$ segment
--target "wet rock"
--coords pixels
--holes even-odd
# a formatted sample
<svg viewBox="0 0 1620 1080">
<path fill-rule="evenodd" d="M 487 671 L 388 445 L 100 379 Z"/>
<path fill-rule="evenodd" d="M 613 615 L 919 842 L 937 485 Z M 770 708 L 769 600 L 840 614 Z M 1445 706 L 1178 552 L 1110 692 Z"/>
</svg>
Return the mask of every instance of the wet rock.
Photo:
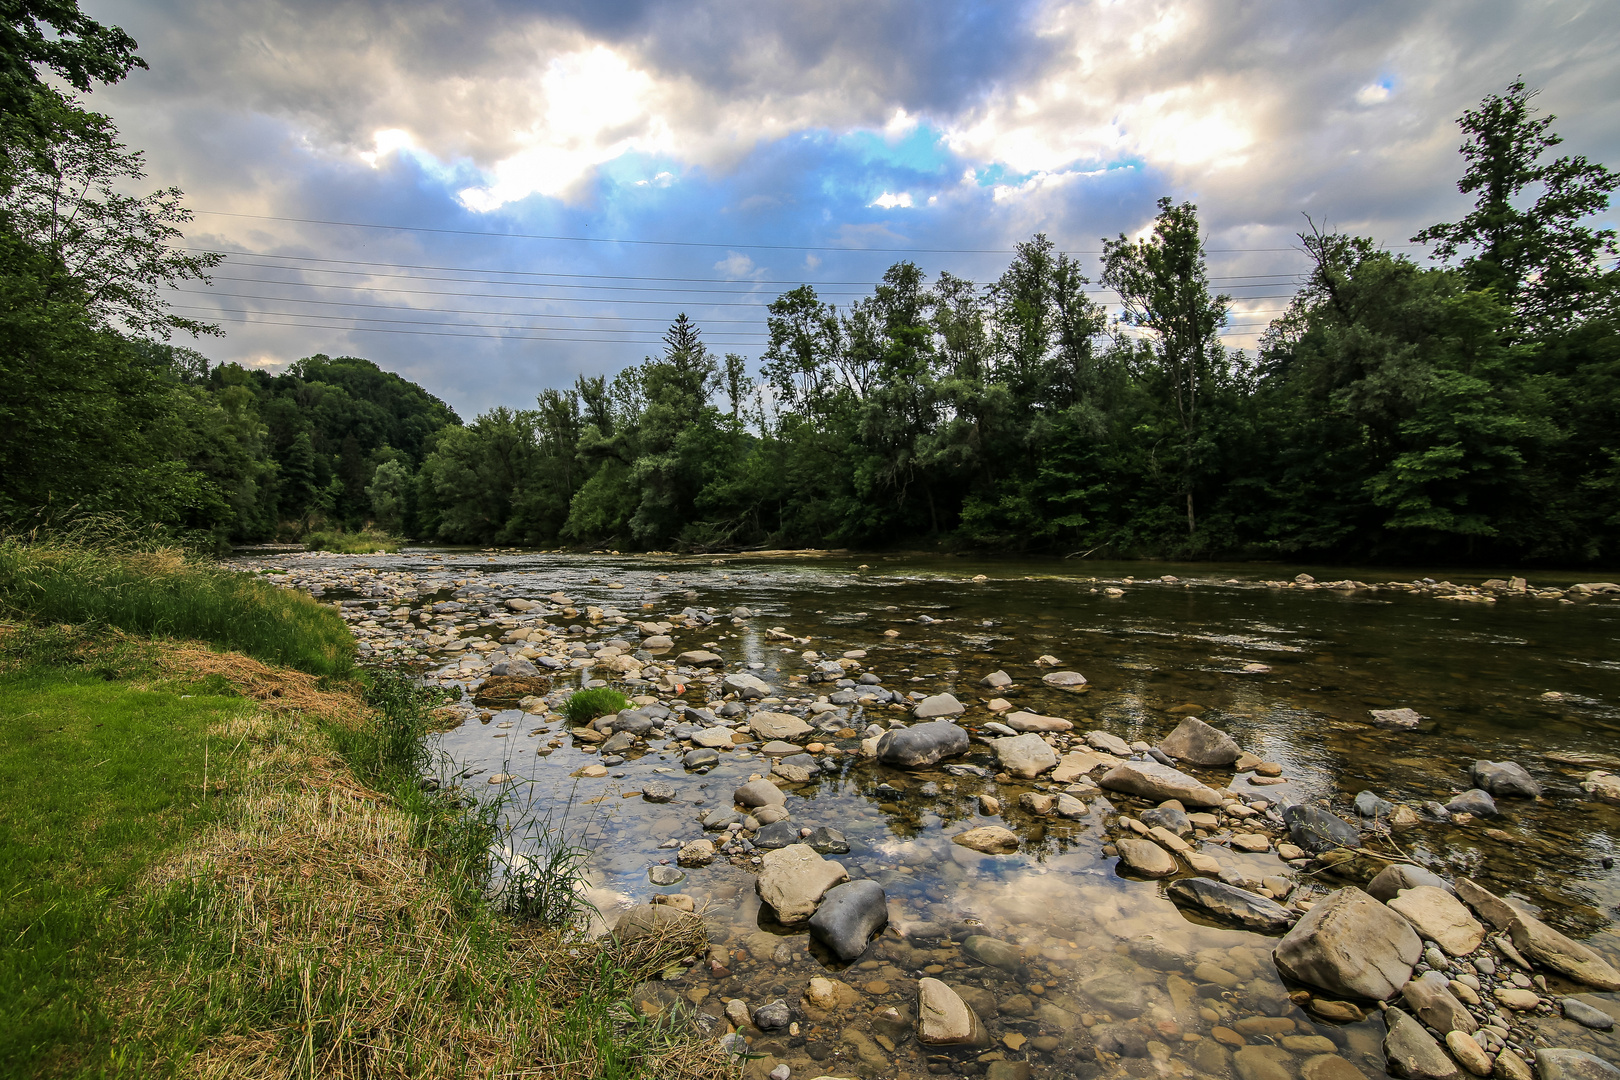
<svg viewBox="0 0 1620 1080">
<path fill-rule="evenodd" d="M 705 839 L 698 839 L 682 845 L 677 854 L 677 862 L 683 867 L 703 867 L 711 864 L 716 856 L 715 846 L 712 841 Z"/>
<path fill-rule="evenodd" d="M 962 942 L 962 949 L 967 955 L 985 965 L 1009 972 L 1016 972 L 1022 965 L 1022 953 L 1016 945 L 985 935 L 971 935 Z"/>
<path fill-rule="evenodd" d="M 1294 979 L 1339 994 L 1383 1000 L 1393 996 L 1409 979 L 1413 967 L 1422 953 L 1421 940 L 1405 919 L 1357 888 L 1347 886 L 1315 904 L 1277 945 L 1273 956 L 1280 970 Z"/>
<path fill-rule="evenodd" d="M 1489 1076 L 1492 1070 L 1492 1061 L 1480 1044 L 1470 1035 L 1455 1029 L 1446 1034 L 1445 1044 L 1459 1063 L 1471 1074 L 1482 1077 Z"/>
<path fill-rule="evenodd" d="M 1542 793 L 1541 785 L 1521 766 L 1512 761 L 1496 762 L 1477 760 L 1470 771 L 1473 785 L 1497 797 L 1539 798 Z"/>
<path fill-rule="evenodd" d="M 1360 844 L 1360 829 L 1321 807 L 1307 804 L 1295 804 L 1284 809 L 1283 817 L 1288 826 L 1290 839 L 1298 846 L 1312 852 L 1319 852 L 1337 847 L 1354 847 Z"/>
<path fill-rule="evenodd" d="M 496 662 L 490 669 L 491 674 L 497 676 L 530 677 L 536 677 L 540 675 L 539 671 L 531 661 L 522 657 L 514 657 L 509 659 Z"/>
<path fill-rule="evenodd" d="M 1064 688 L 1071 688 L 1085 685 L 1087 681 L 1085 677 L 1078 672 L 1068 671 L 1059 671 L 1050 673 L 1044 676 L 1042 681 L 1049 686 Z"/>
<path fill-rule="evenodd" d="M 1190 806 L 1211 807 L 1221 806 L 1224 800 L 1220 794 L 1184 772 L 1156 762 L 1126 761 L 1110 769 L 1098 780 L 1099 786 L 1111 790 L 1121 791 L 1157 801 L 1173 799 Z"/>
<path fill-rule="evenodd" d="M 789 820 L 780 820 L 764 826 L 756 832 L 752 841 L 757 848 L 768 850 L 780 849 L 799 842 L 799 827 Z"/>
<path fill-rule="evenodd" d="M 1389 1026 L 1384 1041 L 1384 1049 L 1389 1071 L 1395 1075 L 1413 1080 L 1453 1080 L 1461 1075 L 1457 1066 L 1436 1041 L 1417 1021 L 1400 1011 L 1391 1009 L 1386 1014 Z"/>
<path fill-rule="evenodd" d="M 1499 1080 L 1534 1080 L 1534 1075 L 1529 1066 L 1518 1054 L 1509 1050 L 1504 1050 L 1497 1054 L 1492 1075 Z"/>
<path fill-rule="evenodd" d="M 950 987 L 936 979 L 925 976 L 918 983 L 919 998 L 917 1026 L 918 1041 L 928 1045 L 960 1045 L 980 1047 L 989 1045 L 990 1037 L 977 1015 Z"/>
<path fill-rule="evenodd" d="M 788 820 L 790 815 L 784 806 L 772 805 L 768 805 L 752 809 L 752 815 L 761 825 L 768 825 L 780 821 Z"/>
<path fill-rule="evenodd" d="M 1300 1074 L 1303 1080 L 1367 1080 L 1366 1075 L 1344 1058 L 1328 1052 L 1308 1058 L 1301 1067 Z"/>
<path fill-rule="evenodd" d="M 707 768 L 719 763 L 719 753 L 713 748 L 699 748 L 688 752 L 682 757 L 682 762 L 685 767 L 690 769 Z"/>
<path fill-rule="evenodd" d="M 772 688 L 760 678 L 751 674 L 743 673 L 734 673 L 726 676 L 722 681 L 722 690 L 726 693 L 734 693 L 742 700 L 756 700 L 769 696 L 772 692 Z"/>
<path fill-rule="evenodd" d="M 1514 948 L 1530 959 L 1585 985 L 1604 990 L 1620 990 L 1620 974 L 1602 955 L 1582 944 L 1566 937 L 1530 914 L 1499 898 L 1467 878 L 1458 878 L 1457 893 L 1475 912 L 1499 929 L 1506 930 Z"/>
<path fill-rule="evenodd" d="M 1159 749 L 1175 759 L 1195 766 L 1214 767 L 1231 765 L 1238 760 L 1241 750 L 1231 736 L 1193 716 L 1186 716 L 1176 728 L 1159 743 Z"/>
<path fill-rule="evenodd" d="M 848 881 L 829 890 L 809 922 L 810 935 L 824 944 L 842 960 L 853 960 L 864 952 L 872 937 L 888 923 L 884 890 L 875 882 L 869 880 Z"/>
<path fill-rule="evenodd" d="M 687 876 L 676 868 L 665 865 L 653 866 L 649 871 L 649 879 L 654 885 L 667 886 L 677 884 Z"/>
<path fill-rule="evenodd" d="M 1096 1049 L 1104 1053 L 1126 1058 L 1146 1058 L 1149 1053 L 1146 1036 L 1136 1023 L 1117 1023 L 1097 1026 L 1093 1031 Z"/>
<path fill-rule="evenodd" d="M 842 864 L 824 859 L 806 844 L 795 844 L 778 850 L 765 853 L 755 886 L 760 896 L 775 911 L 779 921 L 790 925 L 803 922 L 811 916 L 824 895 L 831 888 L 849 878 Z"/>
<path fill-rule="evenodd" d="M 782 790 L 769 780 L 764 778 L 751 781 L 735 789 L 734 802 L 746 807 L 756 807 L 770 805 L 785 805 L 786 797 Z"/>
<path fill-rule="evenodd" d="M 1620 774 L 1600 770 L 1596 770 L 1587 774 L 1580 787 L 1599 801 L 1620 805 Z"/>
<path fill-rule="evenodd" d="M 1409 707 L 1390 710 L 1370 710 L 1371 723 L 1377 726 L 1401 730 L 1410 730 L 1416 728 L 1425 718 Z"/>
<path fill-rule="evenodd" d="M 1194 828 L 1185 811 L 1174 806 L 1162 806 L 1145 811 L 1138 815 L 1138 819 L 1151 829 L 1161 827 L 1178 836 L 1185 837 L 1192 835 Z"/>
<path fill-rule="evenodd" d="M 1233 1066 L 1240 1080 L 1293 1080 L 1292 1055 L 1286 1050 L 1278 1046 L 1255 1045 L 1239 1048 L 1232 1054 Z"/>
<path fill-rule="evenodd" d="M 1216 921 L 1262 933 L 1283 933 L 1293 924 L 1294 915 L 1277 903 L 1253 893 L 1222 882 L 1201 878 L 1183 878 L 1171 884 L 1167 890 L 1169 898 L 1180 905 L 1195 908 Z"/>
<path fill-rule="evenodd" d="M 1005 726 L 1016 732 L 1063 732 L 1071 730 L 1074 726 L 1070 720 L 1039 715 L 1031 712 L 1018 711 L 1006 714 L 1004 718 Z"/>
<path fill-rule="evenodd" d="M 1476 950 L 1484 939 L 1484 928 L 1458 899 L 1445 889 L 1428 886 L 1418 886 L 1401 891 L 1398 896 L 1388 901 L 1388 906 L 1403 916 L 1425 937 L 1436 942 L 1445 952 L 1454 957 L 1464 956 Z"/>
<path fill-rule="evenodd" d="M 1451 992 L 1445 974 L 1432 970 L 1408 982 L 1402 989 L 1402 998 L 1418 1017 L 1431 1027 L 1441 1032 L 1460 1030 L 1471 1034 L 1479 1026 L 1467 1009 Z"/>
<path fill-rule="evenodd" d="M 1039 816 L 1044 816 L 1051 813 L 1054 809 L 1055 801 L 1052 796 L 1037 792 L 1026 792 L 1019 796 L 1019 807 L 1029 813 Z"/>
<path fill-rule="evenodd" d="M 690 741 L 699 746 L 715 750 L 722 748 L 728 748 L 735 745 L 732 729 L 723 727 L 714 727 L 697 731 L 691 736 Z"/>
<path fill-rule="evenodd" d="M 1494 801 L 1488 792 L 1475 787 L 1457 796 L 1445 804 L 1445 809 L 1452 814 L 1466 813 L 1476 816 L 1496 816 L 1498 812 Z"/>
<path fill-rule="evenodd" d="M 675 798 L 676 790 L 672 784 L 661 780 L 652 780 L 642 784 L 642 796 L 645 801 L 653 803 L 666 803 L 671 801 Z"/>
<path fill-rule="evenodd" d="M 1378 818 L 1387 818 L 1392 814 L 1396 805 L 1378 796 L 1373 792 L 1364 790 L 1357 794 L 1354 801 L 1354 806 L 1358 814 L 1363 817 Z"/>
<path fill-rule="evenodd" d="M 749 719 L 749 728 L 759 738 L 769 740 L 788 740 L 808 734 L 814 730 L 811 725 L 798 717 L 786 713 L 761 711 Z"/>
<path fill-rule="evenodd" d="M 1165 877 L 1175 873 L 1178 868 L 1174 857 L 1157 844 L 1149 840 L 1132 837 L 1123 837 L 1116 840 L 1115 844 L 1121 859 L 1130 869 L 1143 876 L 1153 878 Z"/>
<path fill-rule="evenodd" d="M 1016 834 L 1001 826 L 987 825 L 971 829 L 952 837 L 953 843 L 988 854 L 1005 854 L 1017 851 L 1019 846 L 1019 840 Z"/>
<path fill-rule="evenodd" d="M 1031 733 L 1009 738 L 994 739 L 993 747 L 1003 768 L 1016 777 L 1031 779 L 1056 765 L 1058 759 L 1053 749 L 1038 734 Z"/>
<path fill-rule="evenodd" d="M 780 999 L 758 1007 L 753 1014 L 753 1022 L 761 1031 L 773 1031 L 788 1027 L 792 1020 L 791 1010 L 786 1001 Z"/>
<path fill-rule="evenodd" d="M 1541 1003 L 1541 999 L 1535 992 L 1515 987 L 1497 987 L 1493 993 L 1493 997 L 1502 1005 L 1510 1009 L 1518 1011 L 1530 1011 L 1536 1009 Z"/>
<path fill-rule="evenodd" d="M 1615 1025 L 1615 1019 L 1609 1014 L 1582 1000 L 1572 997 L 1564 997 L 1559 1003 L 1564 1017 L 1587 1028 L 1604 1031 L 1612 1030 Z"/>
<path fill-rule="evenodd" d="M 1582 1051 L 1564 1048 L 1546 1048 L 1535 1051 L 1536 1067 L 1540 1080 L 1620 1080 L 1620 1069 L 1596 1056 Z"/>
<path fill-rule="evenodd" d="M 988 689 L 1000 689 L 1012 684 L 1014 680 L 1004 671 L 998 670 L 987 675 L 979 681 L 979 685 Z"/>
<path fill-rule="evenodd" d="M 1088 812 L 1086 805 L 1080 800 L 1068 794 L 1064 793 L 1057 796 L 1055 808 L 1057 814 L 1061 817 L 1072 820 L 1084 817 Z"/>
<path fill-rule="evenodd" d="M 842 833 L 837 830 L 825 827 L 819 827 L 814 830 L 806 841 L 813 850 L 822 855 L 833 854 L 845 854 L 851 850 L 848 842 Z"/>
<path fill-rule="evenodd" d="M 601 746 L 601 751 L 604 756 L 620 753 L 636 744 L 636 737 L 626 731 L 619 731 L 604 742 Z"/>
<path fill-rule="evenodd" d="M 912 714 L 920 719 L 936 719 L 963 714 L 966 709 L 959 700 L 949 693 L 943 693 L 926 697 L 915 706 Z"/>
<path fill-rule="evenodd" d="M 879 763 L 904 767 L 919 767 L 933 764 L 944 758 L 965 753 L 969 747 L 969 738 L 966 731 L 950 721 L 938 720 L 889 731 L 878 738 L 876 754 Z"/>
<path fill-rule="evenodd" d="M 1129 743 L 1122 739 L 1107 732 L 1099 730 L 1094 730 L 1087 733 L 1085 737 L 1087 744 L 1093 748 L 1121 758 L 1129 757 L 1132 751 Z"/>
<path fill-rule="evenodd" d="M 1375 898 L 1386 902 L 1396 896 L 1399 891 L 1423 886 L 1453 891 L 1451 885 L 1442 878 L 1428 870 L 1411 864 L 1397 863 L 1388 866 L 1372 879 L 1364 890 Z"/>
</svg>

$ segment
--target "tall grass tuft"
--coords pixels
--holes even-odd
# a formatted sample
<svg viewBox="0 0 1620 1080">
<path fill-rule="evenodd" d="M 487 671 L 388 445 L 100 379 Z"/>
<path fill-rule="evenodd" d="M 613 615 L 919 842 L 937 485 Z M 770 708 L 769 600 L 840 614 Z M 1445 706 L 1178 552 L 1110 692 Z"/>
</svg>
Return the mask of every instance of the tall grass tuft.
<svg viewBox="0 0 1620 1080">
<path fill-rule="evenodd" d="M 600 687 L 578 691 L 570 696 L 563 709 L 564 714 L 569 723 L 576 725 L 587 723 L 597 717 L 629 708 L 630 701 L 619 691 L 605 687 Z"/>
<path fill-rule="evenodd" d="M 129 536 L 98 523 L 55 535 L 0 535 L 0 615 L 38 624 L 73 624 L 89 628 L 106 627 L 145 637 L 197 640 L 320 676 L 344 676 L 352 667 L 356 644 L 337 612 L 304 594 L 285 590 L 166 545 L 160 536 Z"/>
<path fill-rule="evenodd" d="M 312 531 L 303 538 L 308 550 L 347 554 L 372 554 L 379 551 L 394 553 L 398 551 L 402 542 L 398 537 L 373 529 L 364 529 L 350 534 L 339 530 L 324 530 Z"/>
</svg>

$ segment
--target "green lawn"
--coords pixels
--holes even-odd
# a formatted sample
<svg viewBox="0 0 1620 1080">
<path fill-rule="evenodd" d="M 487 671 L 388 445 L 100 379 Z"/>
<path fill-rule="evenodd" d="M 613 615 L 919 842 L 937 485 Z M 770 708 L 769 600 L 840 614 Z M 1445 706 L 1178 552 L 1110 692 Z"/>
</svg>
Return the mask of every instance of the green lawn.
<svg viewBox="0 0 1620 1080">
<path fill-rule="evenodd" d="M 115 1073 L 122 1071 L 109 1044 L 113 1023 L 101 1007 L 97 983 L 117 971 L 116 961 L 146 947 L 151 918 L 126 906 L 144 872 L 214 815 L 222 799 L 219 785 L 205 798 L 204 773 L 216 782 L 232 749 L 205 735 L 222 720 L 252 708 L 252 703 L 209 686 L 143 690 L 82 670 L 31 669 L 0 674 L 0 892 L 0 1042 L 0 1075 Z"/>
</svg>

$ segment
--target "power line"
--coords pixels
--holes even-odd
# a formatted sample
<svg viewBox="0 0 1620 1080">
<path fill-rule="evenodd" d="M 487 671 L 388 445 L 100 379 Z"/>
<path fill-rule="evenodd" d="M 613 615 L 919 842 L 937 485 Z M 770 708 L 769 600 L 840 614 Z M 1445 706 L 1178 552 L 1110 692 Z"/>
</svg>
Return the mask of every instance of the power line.
<svg viewBox="0 0 1620 1080">
<path fill-rule="evenodd" d="M 280 297 L 207 290 L 179 289 L 180 293 L 188 295 L 212 296 L 329 306 L 360 307 L 400 311 L 427 312 L 454 314 L 509 316 L 523 318 L 556 318 L 668 323 L 668 318 L 610 315 L 572 315 L 552 312 L 529 314 L 521 312 L 374 304 L 358 301 L 338 301 L 307 299 L 296 297 Z M 705 324 L 735 324 L 758 325 L 757 319 L 704 319 Z"/>
<path fill-rule="evenodd" d="M 358 326 L 313 326 L 300 322 L 278 322 L 262 319 L 216 317 L 214 321 L 237 324 L 298 327 L 304 329 L 343 332 L 398 334 L 412 336 L 430 336 L 485 339 L 500 341 L 522 340 L 535 341 L 584 342 L 603 344 L 655 345 L 661 343 L 662 338 L 632 339 L 596 339 L 525 335 L 505 335 L 413 330 L 396 330 Z"/>
<path fill-rule="evenodd" d="M 617 333 L 636 332 L 613 328 L 520 326 L 462 321 L 400 319 L 385 319 L 354 315 L 329 315 L 318 313 L 271 311 L 256 309 L 212 308 L 194 305 L 174 305 L 174 310 L 206 313 L 216 311 L 240 315 L 266 314 L 307 319 L 337 320 L 342 319 L 389 324 L 467 327 L 496 330 L 512 329 L 559 330 L 576 333 Z M 721 331 L 707 338 L 748 338 L 752 343 L 764 340 L 764 334 Z M 650 335 L 647 341 L 661 342 L 664 338 L 653 331 L 644 331 Z M 577 340 L 593 340 L 586 338 Z"/>
</svg>

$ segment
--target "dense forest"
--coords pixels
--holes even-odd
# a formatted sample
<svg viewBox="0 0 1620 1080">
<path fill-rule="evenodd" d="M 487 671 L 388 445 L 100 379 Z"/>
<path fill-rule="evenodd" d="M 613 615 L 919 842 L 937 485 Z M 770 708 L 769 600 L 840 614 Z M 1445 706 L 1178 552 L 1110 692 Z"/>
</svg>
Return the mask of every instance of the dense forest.
<svg viewBox="0 0 1620 1080">
<path fill-rule="evenodd" d="M 795 545 L 904 546 L 1097 554 L 1612 563 L 1620 549 L 1620 297 L 1614 231 L 1595 228 L 1620 175 L 1577 155 L 1554 155 L 1561 141 L 1521 81 L 1464 113 L 1461 191 L 1475 198 L 1471 213 L 1413 237 L 1435 257 L 1422 263 L 1365 238 L 1308 226 L 1299 239 L 1312 264 L 1307 281 L 1252 354 L 1226 351 L 1219 338 L 1231 300 L 1211 291 L 1196 206 L 1163 198 L 1149 237 L 1108 239 L 1100 265 L 1087 268 L 1039 234 L 1021 245 L 997 280 L 980 284 L 899 261 L 870 295 L 839 311 L 804 284 L 769 305 L 769 346 L 759 358 L 713 354 L 685 314 L 670 325 L 662 352 L 616 373 L 541 393 L 533 408 L 497 408 L 465 424 L 436 397 L 364 359 L 309 356 L 278 374 L 210 362 L 171 336 L 219 331 L 168 312 L 163 287 L 206 274 L 220 260 L 175 246 L 188 216 L 179 191 L 120 195 L 144 170 L 108 120 L 41 80 L 48 70 L 82 93 L 142 66 L 132 40 L 61 5 L 22 4 L 0 44 L 0 105 L 7 152 L 0 185 L 0 515 L 11 529 L 105 511 L 222 542 L 295 537 L 318 525 L 364 526 L 445 542 L 699 550 Z M 1094 299 L 1093 278 L 1124 302 L 1112 321 Z"/>
</svg>

